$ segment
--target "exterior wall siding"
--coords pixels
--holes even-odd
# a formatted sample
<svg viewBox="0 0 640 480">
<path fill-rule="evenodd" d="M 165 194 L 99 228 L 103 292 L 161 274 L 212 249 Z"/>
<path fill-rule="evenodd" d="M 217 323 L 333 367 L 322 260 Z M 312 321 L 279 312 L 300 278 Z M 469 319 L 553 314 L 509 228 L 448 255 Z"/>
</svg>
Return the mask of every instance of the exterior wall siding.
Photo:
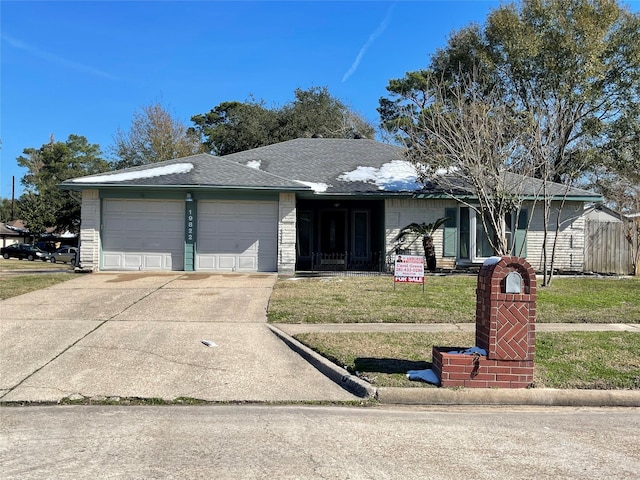
<svg viewBox="0 0 640 480">
<path fill-rule="evenodd" d="M 393 259 L 397 244 L 395 240 L 401 229 L 412 223 L 431 223 L 445 216 L 445 208 L 457 207 L 457 202 L 453 200 L 413 199 L 386 199 L 385 204 L 385 244 L 387 257 Z M 443 257 L 443 230 L 441 226 L 434 234 L 434 243 L 438 268 L 453 268 L 455 264 L 455 257 Z M 424 255 L 421 238 L 417 237 L 412 238 L 407 237 L 401 248 L 409 249 L 411 255 Z"/>
<path fill-rule="evenodd" d="M 430 223 L 445 216 L 445 208 L 451 208 L 460 205 L 454 200 L 412 199 L 386 199 L 385 204 L 385 241 L 387 257 L 392 260 L 396 245 L 395 238 L 401 229 L 411 223 Z M 583 202 L 566 202 L 560 216 L 560 227 L 553 268 L 566 271 L 582 271 L 584 266 L 585 234 L 586 219 Z M 527 252 L 526 259 L 535 270 L 539 271 L 543 270 L 544 206 L 539 202 L 535 207 L 528 201 L 522 208 L 527 208 L 532 218 L 527 237 Z M 457 260 L 452 257 L 443 257 L 443 231 L 442 227 L 433 235 L 438 268 L 454 268 Z M 550 260 L 555 237 L 555 227 L 561 202 L 553 202 L 549 227 L 550 231 L 546 249 Z M 402 247 L 408 249 L 412 255 L 424 255 L 420 237 L 405 241 Z"/>
<path fill-rule="evenodd" d="M 100 253 L 100 235 L 101 213 L 100 200 L 98 190 L 82 190 L 81 222 L 80 241 L 80 265 L 85 269 L 94 271 L 99 269 Z"/>
<path fill-rule="evenodd" d="M 567 271 L 582 271 L 584 266 L 585 233 L 586 217 L 582 202 L 566 202 L 560 214 L 560 227 L 555 255 L 554 268 Z M 530 228 L 527 237 L 527 260 L 536 271 L 542 271 L 544 267 L 543 243 L 544 239 L 544 207 L 543 203 L 538 203 L 533 211 Z M 561 202 L 552 202 L 549 223 L 549 235 L 546 248 L 547 255 L 550 260 L 556 235 L 555 231 Z"/>
<path fill-rule="evenodd" d="M 296 257 L 296 199 L 294 193 L 282 192 L 279 197 L 278 232 L 278 272 L 284 274 L 293 274 L 295 271 Z"/>
</svg>

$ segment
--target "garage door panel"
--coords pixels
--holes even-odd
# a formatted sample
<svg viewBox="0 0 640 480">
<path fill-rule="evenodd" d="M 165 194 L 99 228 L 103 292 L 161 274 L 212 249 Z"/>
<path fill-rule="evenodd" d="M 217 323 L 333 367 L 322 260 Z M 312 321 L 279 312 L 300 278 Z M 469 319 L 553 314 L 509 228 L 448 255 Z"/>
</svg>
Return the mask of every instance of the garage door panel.
<svg viewBox="0 0 640 480">
<path fill-rule="evenodd" d="M 254 257 L 239 257 L 238 261 L 238 265 L 240 270 L 257 270 L 256 258 Z"/>
<path fill-rule="evenodd" d="M 199 255 L 196 259 L 195 270 L 213 270 L 217 269 L 216 262 L 216 257 L 211 256 Z"/>
<path fill-rule="evenodd" d="M 217 253 L 240 254 L 247 252 L 258 252 L 256 247 L 257 241 L 254 239 L 246 239 L 244 240 L 233 237 L 227 238 L 219 238 L 213 243 L 203 246 L 199 245 L 198 250 L 199 253 Z"/>
<path fill-rule="evenodd" d="M 151 269 L 160 269 L 164 268 L 166 264 L 165 260 L 164 255 L 158 255 L 146 254 L 144 260 L 144 267 Z M 170 256 L 169 258 L 169 264 L 170 262 Z"/>
<path fill-rule="evenodd" d="M 103 256 L 103 269 L 109 270 L 114 269 L 120 269 L 124 268 L 123 265 L 123 259 L 122 255 L 118 254 L 114 254 L 104 253 Z"/>
<path fill-rule="evenodd" d="M 270 204 L 266 203 L 259 205 L 259 209 L 258 212 L 262 215 L 271 215 L 277 217 L 278 211 L 278 207 L 276 202 L 274 202 Z"/>
<path fill-rule="evenodd" d="M 236 256 L 219 255 L 218 258 L 218 269 L 233 270 L 237 269 L 236 268 Z"/>
<path fill-rule="evenodd" d="M 102 268 L 106 270 L 182 270 L 184 265 L 184 205 L 183 201 L 161 200 L 136 200 L 106 199 L 103 203 L 102 260 Z"/>
<path fill-rule="evenodd" d="M 269 201 L 248 201 L 242 202 L 226 201 L 199 202 L 198 233 L 198 257 L 196 263 L 198 269 L 238 270 L 243 271 L 277 271 L 277 202 Z"/>
</svg>

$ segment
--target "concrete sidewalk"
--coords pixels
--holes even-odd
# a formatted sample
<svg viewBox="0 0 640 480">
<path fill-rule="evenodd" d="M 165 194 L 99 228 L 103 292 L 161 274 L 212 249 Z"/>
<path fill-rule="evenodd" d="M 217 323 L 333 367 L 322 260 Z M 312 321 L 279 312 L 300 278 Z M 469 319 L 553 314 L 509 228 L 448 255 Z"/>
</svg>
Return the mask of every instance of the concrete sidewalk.
<svg viewBox="0 0 640 480">
<path fill-rule="evenodd" d="M 377 388 L 326 359 L 296 340 L 293 336 L 302 333 L 324 332 L 331 333 L 364 332 L 475 332 L 475 323 L 453 324 L 373 324 L 274 324 L 269 327 L 295 351 L 335 382 L 359 396 L 373 398 L 384 404 L 427 405 L 525 405 L 558 406 L 611 406 L 640 407 L 640 390 L 607 390 L 515 389 L 485 389 L 469 388 L 463 389 L 441 388 L 419 382 L 413 388 L 382 387 Z M 558 332 L 581 331 L 586 332 L 623 331 L 640 333 L 640 324 L 580 324 L 536 323 L 536 332 Z"/>
<path fill-rule="evenodd" d="M 272 334 L 266 323 L 266 308 L 277 276 L 269 274 L 131 273 L 82 274 L 55 286 L 2 301 L 0 324 L 0 402 L 59 402 L 64 399 L 95 401 L 123 398 L 157 398 L 169 401 L 184 397 L 210 401 L 252 402 L 341 401 L 357 400 L 356 396 L 337 385 L 307 363 Z"/>
<path fill-rule="evenodd" d="M 303 333 L 328 332 L 340 333 L 351 332 L 470 332 L 475 332 L 476 327 L 475 323 L 446 323 L 428 324 L 406 323 L 353 323 L 331 324 L 279 324 L 273 325 L 289 335 L 295 335 Z M 536 323 L 536 332 L 561 332 L 580 331 L 589 332 L 624 331 L 640 333 L 640 324 L 585 324 L 563 323 Z"/>
</svg>

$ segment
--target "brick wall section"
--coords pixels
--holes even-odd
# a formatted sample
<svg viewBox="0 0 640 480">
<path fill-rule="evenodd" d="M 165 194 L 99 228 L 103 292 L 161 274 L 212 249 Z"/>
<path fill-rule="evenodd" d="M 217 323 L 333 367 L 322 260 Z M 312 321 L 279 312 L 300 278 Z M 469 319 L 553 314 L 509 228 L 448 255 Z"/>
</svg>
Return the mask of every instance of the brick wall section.
<svg viewBox="0 0 640 480">
<path fill-rule="evenodd" d="M 534 361 L 513 361 L 489 359 L 484 356 L 479 356 L 448 353 L 452 350 L 457 351 L 464 349 L 447 347 L 434 347 L 432 352 L 433 360 L 432 369 L 440 379 L 442 387 L 448 387 L 459 386 L 473 388 L 525 388 L 532 385 Z"/>
<path fill-rule="evenodd" d="M 81 228 L 79 241 L 80 251 L 80 263 L 84 269 L 91 270 L 98 270 L 99 266 L 100 250 L 100 198 L 97 190 L 83 190 L 82 195 L 81 218 Z"/>
<path fill-rule="evenodd" d="M 283 192 L 279 194 L 278 231 L 278 273 L 287 274 L 293 274 L 295 270 L 296 252 L 296 212 L 295 193 Z"/>
<path fill-rule="evenodd" d="M 440 347 L 433 347 L 433 370 L 439 377 L 443 387 L 456 386 L 490 388 L 525 388 L 533 382 L 535 347 L 536 283 L 535 271 L 524 259 L 516 257 L 502 257 L 498 262 L 484 264 L 478 274 L 476 316 L 476 346 L 487 350 L 487 356 L 457 354 L 449 352 L 464 350 L 464 348 Z M 518 272 L 522 278 L 521 293 L 506 293 L 506 279 L 510 272 Z"/>
</svg>

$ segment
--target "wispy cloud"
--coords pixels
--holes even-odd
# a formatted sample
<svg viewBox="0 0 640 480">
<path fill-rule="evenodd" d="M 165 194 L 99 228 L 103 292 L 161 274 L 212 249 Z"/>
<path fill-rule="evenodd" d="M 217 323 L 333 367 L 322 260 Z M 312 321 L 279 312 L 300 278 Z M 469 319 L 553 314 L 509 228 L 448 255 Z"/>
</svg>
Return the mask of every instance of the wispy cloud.
<svg viewBox="0 0 640 480">
<path fill-rule="evenodd" d="M 12 47 L 27 52 L 34 56 L 52 63 L 91 75 L 111 80 L 118 80 L 118 78 L 110 74 L 90 66 L 73 61 L 59 56 L 30 45 L 3 32 L 1 37 Z"/>
<path fill-rule="evenodd" d="M 385 17 L 381 23 L 373 33 L 369 37 L 365 44 L 362 47 L 353 63 L 349 69 L 344 75 L 341 82 L 345 82 L 357 69 L 360 63 L 366 52 L 373 43 L 385 30 L 390 22 L 392 14 L 395 4 L 392 4 L 389 8 Z"/>
</svg>

